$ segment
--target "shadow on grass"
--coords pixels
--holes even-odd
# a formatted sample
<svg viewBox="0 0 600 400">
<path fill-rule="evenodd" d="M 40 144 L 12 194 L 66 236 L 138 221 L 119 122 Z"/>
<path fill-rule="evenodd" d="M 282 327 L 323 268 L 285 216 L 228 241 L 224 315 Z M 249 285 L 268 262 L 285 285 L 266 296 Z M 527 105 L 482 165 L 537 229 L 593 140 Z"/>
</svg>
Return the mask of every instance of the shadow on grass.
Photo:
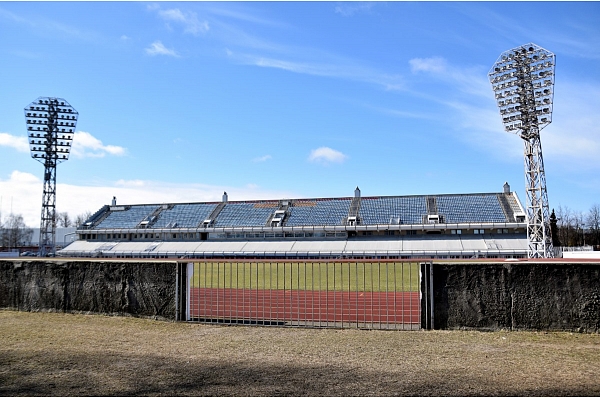
<svg viewBox="0 0 600 400">
<path fill-rule="evenodd" d="M 574 388 L 547 381 L 544 388 L 519 390 L 511 387 L 503 381 L 461 375 L 459 371 L 439 370 L 432 372 L 415 371 L 384 374 L 330 365 L 308 366 L 261 362 L 254 365 L 247 361 L 239 362 L 210 359 L 189 361 L 181 357 L 174 358 L 153 356 L 129 356 L 112 353 L 68 354 L 64 351 L 53 353 L 34 353 L 27 351 L 0 351 L 0 396 L 355 396 L 600 396 L 600 384 L 578 385 Z"/>
</svg>

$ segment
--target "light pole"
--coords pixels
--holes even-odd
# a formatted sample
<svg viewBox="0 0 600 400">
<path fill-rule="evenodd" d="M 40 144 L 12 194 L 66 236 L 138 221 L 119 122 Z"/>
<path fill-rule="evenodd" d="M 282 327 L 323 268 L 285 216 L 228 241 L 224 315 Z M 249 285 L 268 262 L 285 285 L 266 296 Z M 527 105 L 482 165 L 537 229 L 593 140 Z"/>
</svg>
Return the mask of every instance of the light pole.
<svg viewBox="0 0 600 400">
<path fill-rule="evenodd" d="M 519 134 L 524 143 L 524 152 L 527 206 L 528 258 L 553 258 L 552 238 L 549 223 L 549 209 L 540 135 L 540 131 L 552 121 L 555 58 L 554 54 L 532 43 L 503 52 L 488 74 L 500 112 L 505 131 Z"/>
<path fill-rule="evenodd" d="M 40 256 L 45 256 L 55 252 L 56 240 L 55 236 L 56 228 L 56 168 L 59 163 L 68 160 L 78 117 L 77 111 L 64 99 L 51 97 L 39 97 L 24 109 L 30 148 L 31 157 L 44 165 L 44 177 L 43 194 L 40 229 L 39 248 Z"/>
</svg>

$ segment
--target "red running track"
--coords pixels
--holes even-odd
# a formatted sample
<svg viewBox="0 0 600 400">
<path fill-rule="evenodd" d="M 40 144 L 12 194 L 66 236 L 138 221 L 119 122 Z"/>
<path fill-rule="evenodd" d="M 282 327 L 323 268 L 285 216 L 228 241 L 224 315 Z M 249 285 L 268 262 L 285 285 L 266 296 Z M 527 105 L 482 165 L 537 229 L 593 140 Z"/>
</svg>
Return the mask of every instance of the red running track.
<svg viewBox="0 0 600 400">
<path fill-rule="evenodd" d="M 420 324 L 420 301 L 418 292 L 351 292 L 329 291 L 238 289 L 190 288 L 190 319 L 256 320 L 294 322 L 339 322 L 401 324 Z"/>
</svg>

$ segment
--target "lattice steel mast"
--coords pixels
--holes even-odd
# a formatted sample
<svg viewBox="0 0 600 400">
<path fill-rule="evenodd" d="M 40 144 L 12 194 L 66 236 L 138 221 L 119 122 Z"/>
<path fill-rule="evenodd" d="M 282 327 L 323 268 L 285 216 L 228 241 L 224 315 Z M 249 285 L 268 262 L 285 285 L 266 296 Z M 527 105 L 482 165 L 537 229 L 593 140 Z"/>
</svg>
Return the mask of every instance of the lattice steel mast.
<svg viewBox="0 0 600 400">
<path fill-rule="evenodd" d="M 39 252 L 41 257 L 55 252 L 56 208 L 56 168 L 58 164 L 68 159 L 78 117 L 77 111 L 73 109 L 71 105 L 62 98 L 40 97 L 25 108 L 25 113 L 31 156 L 44 165 L 44 181 L 39 243 Z"/>
<path fill-rule="evenodd" d="M 489 79 L 493 87 L 505 130 L 519 135 L 524 140 L 524 152 L 527 204 L 528 258 L 550 258 L 554 256 L 549 221 L 549 208 L 540 136 L 540 131 L 552 121 L 555 59 L 554 54 L 532 43 L 529 43 L 502 53 L 488 74 Z"/>
</svg>

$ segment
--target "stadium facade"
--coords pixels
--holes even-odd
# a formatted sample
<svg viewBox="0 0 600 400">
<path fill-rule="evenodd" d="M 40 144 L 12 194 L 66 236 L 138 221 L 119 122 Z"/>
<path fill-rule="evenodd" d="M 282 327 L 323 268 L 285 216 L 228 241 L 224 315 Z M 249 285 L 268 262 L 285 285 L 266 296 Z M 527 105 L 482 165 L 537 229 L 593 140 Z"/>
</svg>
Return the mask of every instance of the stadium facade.
<svg viewBox="0 0 600 400">
<path fill-rule="evenodd" d="M 111 205 L 105 205 L 76 230 L 77 240 L 58 252 L 59 256 L 76 257 L 129 258 L 326 259 L 350 258 L 359 259 L 463 258 L 525 258 L 527 254 L 527 228 L 526 215 L 516 193 L 505 183 L 502 192 L 488 193 L 363 197 L 357 187 L 353 197 L 240 201 L 229 201 L 226 192 L 220 202 L 128 205 L 118 205 L 114 197 Z"/>
</svg>

